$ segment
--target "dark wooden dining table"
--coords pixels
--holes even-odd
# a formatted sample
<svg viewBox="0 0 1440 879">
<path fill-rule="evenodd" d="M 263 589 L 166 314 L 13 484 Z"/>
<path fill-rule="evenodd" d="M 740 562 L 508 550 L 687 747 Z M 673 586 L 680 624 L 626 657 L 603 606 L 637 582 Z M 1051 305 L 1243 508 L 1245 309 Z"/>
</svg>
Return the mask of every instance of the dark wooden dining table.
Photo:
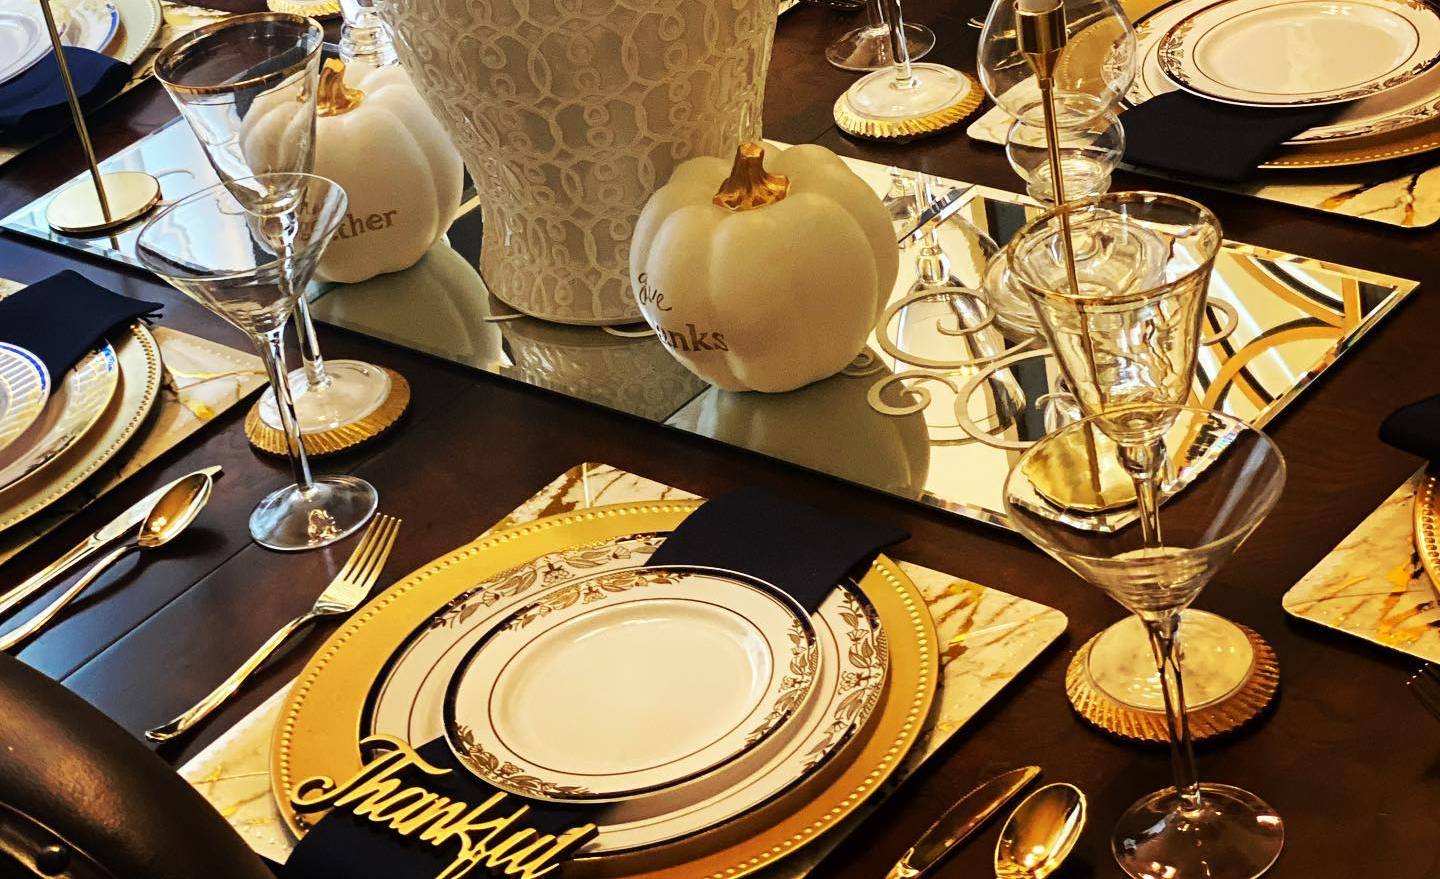
<svg viewBox="0 0 1440 879">
<path fill-rule="evenodd" d="M 1289 485 L 1275 510 L 1197 603 L 1256 629 L 1276 648 L 1283 675 L 1274 706 L 1247 729 L 1197 749 L 1202 778 L 1241 785 L 1264 796 L 1285 818 L 1287 841 L 1273 877 L 1440 877 L 1440 727 L 1405 690 L 1415 660 L 1286 616 L 1280 597 L 1422 463 L 1377 441 L 1377 425 L 1396 406 L 1440 391 L 1440 239 L 1433 230 L 1403 231 L 1122 172 L 1114 187 L 1160 189 L 1199 199 L 1216 211 L 1231 239 L 1420 280 L 1421 289 L 1270 426 L 1289 462 Z M 394 579 L 474 537 L 563 470 L 581 462 L 605 462 L 706 495 L 753 483 L 812 503 L 900 525 L 911 534 L 895 555 L 1058 608 L 1070 617 L 1068 632 L 1013 682 L 827 859 L 816 877 L 879 877 L 945 807 L 983 777 L 1010 766 L 1038 763 L 1048 779 L 1073 782 L 1089 796 L 1090 825 L 1060 877 L 1119 876 L 1108 845 L 1111 823 L 1136 797 L 1170 783 L 1167 749 L 1119 741 L 1086 726 L 1068 706 L 1063 684 L 1069 657 L 1090 636 L 1122 616 L 1119 606 L 1014 535 L 667 428 L 335 329 L 321 328 L 326 355 L 363 358 L 402 371 L 414 388 L 413 410 L 391 435 L 318 465 L 319 471 L 356 473 L 379 487 L 382 510 L 406 520 L 386 576 Z M 243 435 L 243 407 L 237 407 L 0 569 L 0 584 L 17 583 L 157 485 L 203 465 L 222 464 L 226 472 L 197 527 L 166 550 L 123 563 L 18 655 L 60 681 L 137 734 L 195 702 L 285 620 L 305 610 L 349 553 L 350 543 L 306 554 L 275 554 L 250 542 L 245 521 L 257 498 L 290 479 L 285 462 L 252 451 Z M 831 120 L 832 102 L 854 79 L 824 62 L 822 49 L 858 17 L 803 3 L 778 24 L 765 108 L 766 136 L 789 142 L 815 142 L 847 155 L 1014 190 L 1019 184 L 999 149 L 969 141 L 961 128 L 909 144 L 864 143 L 839 134 Z M 30 283 L 69 267 L 120 293 L 165 302 L 163 324 L 244 348 L 243 337 L 147 274 L 0 234 L 0 276 Z M 0 169 L 0 216 L 12 212 L 83 168 L 77 141 L 63 134 Z M 293 645 L 195 736 L 159 753 L 177 766 L 290 679 L 331 630 L 325 626 Z M 939 44 L 930 58 L 974 72 L 981 0 L 908 0 L 906 14 L 936 30 Z M 151 81 L 92 115 L 91 126 L 100 153 L 107 156 L 175 115 L 168 97 Z M 935 875 L 986 877 L 998 826 L 990 826 Z"/>
</svg>

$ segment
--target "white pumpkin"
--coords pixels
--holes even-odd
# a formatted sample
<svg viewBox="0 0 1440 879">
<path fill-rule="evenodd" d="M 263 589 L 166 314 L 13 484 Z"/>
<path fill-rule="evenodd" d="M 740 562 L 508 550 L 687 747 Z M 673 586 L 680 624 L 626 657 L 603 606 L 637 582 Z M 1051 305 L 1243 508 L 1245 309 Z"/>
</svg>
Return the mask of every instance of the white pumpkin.
<svg viewBox="0 0 1440 879">
<path fill-rule="evenodd" d="M 413 266 L 444 235 L 457 213 L 461 199 L 463 169 L 459 154 L 400 66 L 351 65 L 348 71 L 339 60 L 329 59 L 322 73 L 318 99 L 314 173 L 340 182 L 349 196 L 348 212 L 322 260 L 317 274 L 324 280 L 351 283 Z"/>
<path fill-rule="evenodd" d="M 668 183 L 650 198 L 636 226 L 631 249 L 631 282 L 642 312 L 670 353 L 700 377 L 725 390 L 788 391 L 837 373 L 860 352 L 894 286 L 898 268 L 898 248 L 888 212 L 874 192 L 832 152 L 812 144 L 775 152 L 766 169 L 764 148 L 749 142 L 740 147 L 733 165 L 718 158 L 694 158 L 678 167 Z"/>
</svg>

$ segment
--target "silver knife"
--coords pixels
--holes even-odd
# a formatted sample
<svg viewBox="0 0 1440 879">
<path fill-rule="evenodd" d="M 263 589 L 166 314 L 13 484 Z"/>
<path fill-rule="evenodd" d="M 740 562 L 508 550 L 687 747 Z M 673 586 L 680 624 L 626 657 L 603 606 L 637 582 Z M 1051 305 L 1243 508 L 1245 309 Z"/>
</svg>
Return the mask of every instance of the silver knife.
<svg viewBox="0 0 1440 879">
<path fill-rule="evenodd" d="M 187 475 L 160 487 L 134 504 L 124 512 L 46 567 L 17 586 L 0 595 L 0 615 L 4 614 L 30 597 L 49 581 L 63 574 L 114 540 L 131 532 L 143 521 L 165 493 L 182 479 L 194 474 Z M 222 471 L 221 466 L 212 466 L 196 471 L 216 478 Z"/>
<path fill-rule="evenodd" d="M 902 857 L 887 875 L 885 879 L 915 879 L 940 862 L 954 847 L 972 834 L 1000 809 L 1040 775 L 1040 767 L 1027 766 L 1009 771 L 986 781 L 964 796 L 941 816 Z"/>
</svg>

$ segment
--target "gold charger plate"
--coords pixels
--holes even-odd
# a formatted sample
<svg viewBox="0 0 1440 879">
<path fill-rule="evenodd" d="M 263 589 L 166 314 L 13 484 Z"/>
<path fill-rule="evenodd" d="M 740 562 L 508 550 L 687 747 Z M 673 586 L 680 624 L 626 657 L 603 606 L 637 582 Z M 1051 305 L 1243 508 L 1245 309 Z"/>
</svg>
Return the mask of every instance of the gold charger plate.
<svg viewBox="0 0 1440 879">
<path fill-rule="evenodd" d="M 1440 467 L 1431 462 L 1421 478 L 1415 492 L 1413 513 L 1414 543 L 1416 550 L 1438 600 L 1440 600 L 1440 512 L 1436 509 L 1440 500 L 1437 496 L 1437 484 L 1440 480 Z"/>
<path fill-rule="evenodd" d="M 84 436 L 62 454 L 46 464 L 43 475 L 0 491 L 0 532 L 40 512 L 72 491 L 114 457 L 141 428 L 159 396 L 162 372 L 160 348 L 147 327 L 137 321 L 122 338 L 111 338 L 119 367 L 119 386 L 100 417 Z"/>
<path fill-rule="evenodd" d="M 434 561 L 396 584 L 346 622 L 316 654 L 298 679 L 281 714 L 271 753 L 271 784 L 284 819 L 297 837 L 307 830 L 288 802 L 295 783 L 311 776 L 351 777 L 361 766 L 358 742 L 370 689 L 392 654 L 424 620 L 475 584 L 546 553 L 635 533 L 672 531 L 701 501 L 667 501 L 597 507 L 558 515 L 491 534 Z M 824 788 L 804 788 L 807 798 L 743 839 L 673 867 L 632 869 L 627 858 L 624 873 L 613 870 L 618 860 L 598 859 L 574 864 L 590 875 L 643 876 L 652 879 L 736 879 L 780 859 L 823 834 L 860 806 L 895 770 L 918 738 L 935 695 L 939 671 L 935 626 L 916 587 L 892 560 L 880 555 L 859 585 L 877 610 L 891 647 L 890 681 L 868 735 L 856 741 Z"/>
</svg>

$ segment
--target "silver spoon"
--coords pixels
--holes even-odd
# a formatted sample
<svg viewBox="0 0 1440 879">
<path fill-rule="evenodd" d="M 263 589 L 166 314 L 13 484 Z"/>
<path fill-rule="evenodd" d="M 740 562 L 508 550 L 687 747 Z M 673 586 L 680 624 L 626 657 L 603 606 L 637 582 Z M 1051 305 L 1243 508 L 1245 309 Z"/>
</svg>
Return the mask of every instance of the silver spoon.
<svg viewBox="0 0 1440 879">
<path fill-rule="evenodd" d="M 193 522 L 208 501 L 213 485 L 212 477 L 202 472 L 193 474 L 177 483 L 159 499 L 140 526 L 136 534 L 99 561 L 53 602 L 29 621 L 0 638 L 0 651 L 7 651 L 22 643 L 41 629 L 86 588 L 108 567 L 132 550 L 157 548 L 171 541 Z"/>
<path fill-rule="evenodd" d="M 1079 789 L 1070 784 L 1056 783 L 1038 789 L 1018 805 L 1004 824 L 995 850 L 994 869 L 997 879 L 1043 879 L 1057 869 L 1073 848 L 1083 829 L 1086 818 L 1086 798 Z"/>
</svg>

